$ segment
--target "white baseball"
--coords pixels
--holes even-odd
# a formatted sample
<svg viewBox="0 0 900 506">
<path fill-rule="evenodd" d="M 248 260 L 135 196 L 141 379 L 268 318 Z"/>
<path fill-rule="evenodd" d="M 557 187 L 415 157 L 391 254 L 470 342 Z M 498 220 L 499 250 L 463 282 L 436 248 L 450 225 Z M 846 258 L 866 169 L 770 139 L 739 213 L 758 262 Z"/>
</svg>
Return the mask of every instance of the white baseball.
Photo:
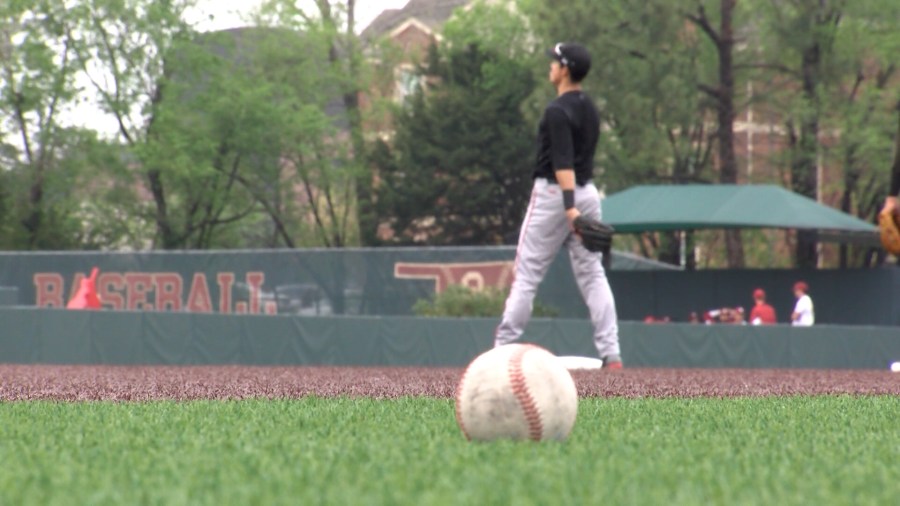
<svg viewBox="0 0 900 506">
<path fill-rule="evenodd" d="M 485 441 L 497 439 L 566 440 L 573 427 L 577 413 L 578 400 L 576 387 L 571 375 L 553 354 L 538 346 L 527 344 L 511 344 L 495 348 L 482 354 L 472 361 L 464 373 L 457 390 L 456 409 L 457 422 L 467 439 Z"/>
</svg>

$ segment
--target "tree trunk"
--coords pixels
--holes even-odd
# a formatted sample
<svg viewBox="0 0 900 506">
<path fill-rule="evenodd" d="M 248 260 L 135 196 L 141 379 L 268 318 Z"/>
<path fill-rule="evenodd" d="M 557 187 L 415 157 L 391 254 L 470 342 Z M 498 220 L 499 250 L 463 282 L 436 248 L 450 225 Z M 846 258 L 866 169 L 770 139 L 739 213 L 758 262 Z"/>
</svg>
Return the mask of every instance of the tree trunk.
<svg viewBox="0 0 900 506">
<path fill-rule="evenodd" d="M 851 146 L 846 153 L 845 164 L 844 188 L 841 200 L 841 210 L 848 214 L 852 215 L 851 210 L 852 196 L 856 191 L 857 184 L 860 174 L 856 167 L 855 153 L 856 151 L 855 146 Z M 847 243 L 841 243 L 839 249 L 839 264 L 841 269 L 848 268 L 849 252 L 849 247 Z"/>
<path fill-rule="evenodd" d="M 44 181 L 43 168 L 39 165 L 32 168 L 35 172 L 29 195 L 29 203 L 30 211 L 24 223 L 25 227 L 28 231 L 28 235 L 29 249 L 40 249 L 40 241 L 42 229 L 43 203 L 43 197 Z"/>
<path fill-rule="evenodd" d="M 685 270 L 692 271 L 696 270 L 697 264 L 695 252 L 696 242 L 694 231 L 685 231 L 685 264 L 684 266 Z"/>
<path fill-rule="evenodd" d="M 357 167 L 357 172 L 354 178 L 359 229 L 362 245 L 370 245 L 375 243 L 377 222 L 372 204 L 372 175 L 368 167 L 361 113 L 359 107 L 359 90 L 355 80 L 359 75 L 359 53 L 357 37 L 355 33 L 355 0 L 346 0 L 347 22 L 346 31 L 343 35 L 344 48 L 347 54 L 341 57 L 337 38 L 333 40 L 329 49 L 329 60 L 332 65 L 342 65 L 345 59 L 347 63 L 346 72 L 352 77 L 342 91 L 342 99 L 349 126 L 354 159 Z M 336 34 L 339 33 L 337 20 L 333 16 L 329 2 L 325 0 L 317 0 L 317 5 L 324 20 L 334 28 Z"/>
<path fill-rule="evenodd" d="M 359 90 L 354 85 L 342 95 L 349 122 L 352 145 L 358 172 L 355 178 L 355 186 L 358 224 L 360 240 L 363 246 L 370 246 L 375 244 L 377 239 L 377 226 L 378 222 L 372 197 L 372 173 L 369 169 L 368 155 L 363 134 L 362 116 L 359 106 Z M 348 19 L 346 35 L 350 76 L 359 76 L 359 59 L 360 55 L 357 37 L 355 33 L 355 0 L 347 0 L 347 9 Z"/>
<path fill-rule="evenodd" d="M 15 121 L 21 134 L 21 138 L 27 161 L 33 172 L 29 193 L 29 211 L 27 217 L 22 220 L 22 224 L 28 233 L 28 243 L 29 249 L 38 249 L 42 217 L 44 177 L 43 165 L 33 151 L 27 122 L 25 118 L 24 105 L 25 100 L 22 94 L 13 91 L 12 95 L 15 114 Z M 11 71 L 7 69 L 11 83 L 13 82 Z M 43 150 L 43 142 L 40 149 Z"/>
<path fill-rule="evenodd" d="M 807 107 L 803 114 L 797 141 L 793 147 L 795 151 L 791 167 L 792 190 L 817 201 L 817 162 L 819 119 L 817 86 L 819 82 L 820 52 L 819 43 L 815 42 L 803 52 L 801 71 L 803 82 L 803 93 Z M 800 230 L 797 235 L 798 239 L 795 254 L 796 266 L 802 268 L 814 268 L 817 264 L 816 235 L 814 231 Z"/>
<path fill-rule="evenodd" d="M 167 203 L 161 170 L 157 168 L 148 168 L 145 173 L 149 187 L 155 206 L 156 237 L 161 243 L 153 246 L 166 250 L 182 248 L 181 239 L 172 226 L 168 213 Z M 152 110 L 147 127 L 146 137 L 148 142 L 157 134 L 154 128 L 156 116 L 156 110 L 163 98 L 163 84 L 159 83 L 156 88 L 150 103 Z M 167 62 L 163 61 L 163 83 L 170 77 Z M 133 147 L 135 143 L 130 137 L 125 137 Z"/>
<path fill-rule="evenodd" d="M 721 16 L 718 37 L 719 76 L 718 99 L 718 125 L 717 138 L 719 150 L 720 172 L 720 182 L 724 184 L 737 184 L 737 165 L 734 148 L 734 133 L 733 129 L 735 120 L 734 101 L 733 35 L 732 20 L 736 0 L 720 0 Z M 739 230 L 726 230 L 725 235 L 728 267 L 733 268 L 743 268 L 745 264 L 744 252 L 741 234 Z"/>
<path fill-rule="evenodd" d="M 657 252 L 658 261 L 677 266 L 680 265 L 680 239 L 679 232 L 659 232 L 659 239 L 660 243 Z"/>
</svg>

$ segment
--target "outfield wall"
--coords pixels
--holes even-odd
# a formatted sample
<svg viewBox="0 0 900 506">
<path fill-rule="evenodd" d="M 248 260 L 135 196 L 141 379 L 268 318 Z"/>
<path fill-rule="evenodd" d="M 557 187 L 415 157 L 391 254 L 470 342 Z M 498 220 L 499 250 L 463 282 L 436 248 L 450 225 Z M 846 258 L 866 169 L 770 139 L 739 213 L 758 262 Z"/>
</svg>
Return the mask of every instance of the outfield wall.
<svg viewBox="0 0 900 506">
<path fill-rule="evenodd" d="M 462 366 L 491 346 L 496 319 L 428 319 L 405 317 L 314 317 L 111 311 L 71 311 L 54 309 L 0 308 L 0 363 L 93 364 L 151 364 L 184 365 L 242 364 L 251 365 Z M 629 367 L 867 368 L 885 369 L 891 361 L 900 361 L 900 333 L 897 328 L 828 326 L 807 328 L 677 324 L 655 325 L 623 321 L 620 332 L 623 355 Z M 540 344 L 560 355 L 594 356 L 590 324 L 585 320 L 561 319 L 536 319 L 530 324 L 524 340 Z"/>
<path fill-rule="evenodd" d="M 438 248 L 314 249 L 242 251 L 62 252 L 0 252 L 0 306 L 63 307 L 94 265 L 100 268 L 97 288 L 105 309 L 213 313 L 238 313 L 316 316 L 347 315 L 411 316 L 413 304 L 453 284 L 506 288 L 511 283 L 515 250 L 511 247 L 446 247 Z M 621 320 L 643 320 L 647 315 L 668 316 L 674 321 L 686 321 L 690 312 L 700 313 L 714 308 L 744 306 L 749 312 L 752 292 L 757 286 L 766 290 L 781 322 L 787 323 L 794 303 L 791 287 L 799 278 L 809 282 L 818 323 L 844 325 L 900 325 L 900 268 L 891 265 L 876 269 L 830 270 L 705 270 L 688 272 L 666 269 L 657 263 L 614 250 L 609 277 Z M 567 252 L 563 251 L 555 259 L 537 293 L 538 301 L 557 310 L 561 318 L 587 318 L 587 311 L 572 275 Z"/>
<path fill-rule="evenodd" d="M 118 310 L 261 314 L 288 314 L 308 316 L 350 315 L 410 315 L 417 300 L 430 297 L 455 283 L 475 288 L 492 287 L 507 288 L 512 281 L 515 247 L 474 247 L 339 249 L 202 250 L 129 252 L 0 252 L 0 306 L 64 307 L 94 266 L 100 271 L 96 286 L 104 308 Z M 571 273 L 567 252 L 561 252 L 552 264 L 537 297 L 555 307 L 563 317 L 580 316 L 583 304 Z M 612 271 L 674 268 L 624 252 L 614 251 L 611 256 Z"/>
</svg>

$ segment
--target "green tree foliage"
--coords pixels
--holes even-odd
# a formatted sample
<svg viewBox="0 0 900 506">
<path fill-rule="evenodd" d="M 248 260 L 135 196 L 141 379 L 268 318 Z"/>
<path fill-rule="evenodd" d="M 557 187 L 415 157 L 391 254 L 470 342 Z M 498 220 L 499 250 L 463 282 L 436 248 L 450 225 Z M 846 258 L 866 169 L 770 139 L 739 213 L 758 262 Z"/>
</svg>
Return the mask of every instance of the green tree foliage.
<svg viewBox="0 0 900 506">
<path fill-rule="evenodd" d="M 89 129 L 65 125 L 63 115 L 71 115 L 79 99 L 79 52 L 82 40 L 75 35 L 76 17 L 63 3 L 50 1 L 28 2 L 14 1 L 0 5 L 0 114 L 3 120 L 0 126 L 0 247 L 11 249 L 58 249 L 114 247 L 128 242 L 134 231 L 131 223 L 118 211 L 119 197 L 126 194 L 105 176 L 125 167 L 125 159 L 122 152 Z"/>
<path fill-rule="evenodd" d="M 843 180 L 840 188 L 842 209 L 871 221 L 885 193 L 894 125 L 892 119 L 897 97 L 895 80 L 897 76 L 896 56 L 900 43 L 895 24 L 900 17 L 900 3 L 881 0 L 848 1 L 840 0 L 802 0 L 794 2 L 756 2 L 757 11 L 761 16 L 756 33 L 762 60 L 758 66 L 766 72 L 762 79 L 777 79 L 780 84 L 767 90 L 766 102 L 781 112 L 789 144 L 784 159 L 794 191 L 813 198 L 820 198 L 834 190 L 819 178 L 820 167 L 834 165 L 843 168 Z M 794 259 L 798 266 L 815 266 L 818 257 L 814 235 L 799 233 Z M 862 260 L 861 251 L 856 251 L 856 263 Z M 842 263 L 849 261 L 845 248 Z"/>
<path fill-rule="evenodd" d="M 195 235 L 198 247 L 246 245 L 267 247 L 312 245 L 345 246 L 352 232 L 349 218 L 352 208 L 352 179 L 345 168 L 351 164 L 338 123 L 343 118 L 329 116 L 326 111 L 341 96 L 331 93 L 329 68 L 313 73 L 328 52 L 327 43 L 311 31 L 301 33 L 276 27 L 259 27 L 204 35 L 178 49 L 177 56 L 168 62 L 172 74 L 159 107 L 155 125 L 159 132 L 149 143 L 178 185 L 195 195 L 205 195 L 206 206 L 191 206 L 189 221 L 201 224 Z"/>
<path fill-rule="evenodd" d="M 155 232 L 151 245 L 167 249 L 188 247 L 198 230 L 218 223 L 199 223 L 191 219 L 197 214 L 194 209 L 209 209 L 213 196 L 207 191 L 197 192 L 180 186 L 170 175 L 178 170 L 166 158 L 179 159 L 179 153 L 164 152 L 155 145 L 159 139 L 154 126 L 168 80 L 166 59 L 174 45 L 192 37 L 193 32 L 182 17 L 185 10 L 192 5 L 192 0 L 85 0 L 67 11 L 66 15 L 73 25 L 70 31 L 77 40 L 78 62 L 82 72 L 90 82 L 99 107 L 116 125 L 119 140 L 133 159 L 130 167 L 134 170 L 118 174 L 126 179 L 119 184 L 129 188 L 140 187 L 152 198 L 151 203 L 137 198 L 123 211 L 132 219 L 140 219 L 154 223 Z M 190 174 L 185 179 L 195 180 Z"/>
<path fill-rule="evenodd" d="M 516 61 L 473 44 L 435 52 L 430 67 L 422 71 L 440 82 L 432 89 L 420 89 L 398 115 L 396 122 L 396 134 L 391 147 L 384 143 L 376 147 L 374 158 L 381 180 L 377 193 L 377 204 L 382 216 L 391 216 L 390 226 L 394 234 L 393 242 L 433 244 L 498 244 L 509 241 L 514 237 L 527 204 L 533 164 L 533 126 L 525 121 L 520 106 L 532 91 L 534 83 L 530 69 Z"/>
<path fill-rule="evenodd" d="M 332 149 L 328 156 L 317 156 L 320 162 L 332 158 L 331 170 L 318 170 L 321 181 L 317 187 L 325 201 L 325 209 L 315 216 L 318 241 L 327 246 L 344 246 L 351 231 L 355 240 L 369 245 L 374 241 L 378 222 L 372 198 L 372 173 L 367 162 L 368 146 L 363 132 L 364 116 L 359 101 L 360 94 L 370 86 L 375 78 L 373 74 L 374 65 L 364 59 L 362 47 L 356 33 L 355 0 L 315 0 L 312 6 L 288 0 L 266 0 L 257 14 L 257 24 L 288 29 L 303 34 L 306 39 L 315 38 L 325 51 L 317 54 L 317 60 L 308 62 L 306 71 L 313 68 L 323 77 L 317 91 L 328 99 L 327 108 L 333 111 L 340 105 L 339 121 L 342 125 L 340 135 L 332 137 L 328 143 Z M 310 190 L 314 180 L 307 172 L 303 184 Z"/>
<path fill-rule="evenodd" d="M 716 137 L 718 160 L 719 183 L 734 184 L 738 182 L 738 169 L 735 151 L 734 126 L 737 112 L 735 102 L 736 93 L 735 86 L 736 73 L 735 56 L 735 46 L 737 38 L 735 31 L 735 21 L 737 0 L 719 0 L 713 3 L 719 9 L 713 14 L 708 14 L 706 1 L 697 0 L 691 10 L 684 15 L 706 38 L 713 48 L 717 62 L 717 78 L 713 84 L 698 82 L 698 89 L 708 95 L 717 118 Z M 744 268 L 744 249 L 740 230 L 726 230 L 725 237 L 728 266 L 732 268 Z"/>
<path fill-rule="evenodd" d="M 0 247 L 20 249 L 65 249 L 77 246 L 82 229 L 81 224 L 70 214 L 78 205 L 72 190 L 79 178 L 80 154 L 91 140 L 92 134 L 79 129 L 65 127 L 60 121 L 61 114 L 72 106 L 76 95 L 74 53 L 75 42 L 69 33 L 64 14 L 66 9 L 58 2 L 43 1 L 35 2 L 12 1 L 0 4 L 0 127 L 0 167 L 2 171 L 0 193 L 0 216 L 3 220 Z"/>
<path fill-rule="evenodd" d="M 359 102 L 360 92 L 393 84 L 395 67 L 384 47 L 362 49 L 355 33 L 355 0 L 263 1 L 251 29 L 199 35 L 183 18 L 195 0 L 87 0 L 71 2 L 9 0 L 0 4 L 0 247 L 16 249 L 274 247 L 369 245 L 375 242 L 377 225 L 389 226 L 394 244 L 494 244 L 514 239 L 526 204 L 533 161 L 535 123 L 554 90 L 546 82 L 545 48 L 561 39 L 583 42 L 594 54 L 594 69 L 584 85 L 600 104 L 604 128 L 597 156 L 597 182 L 609 193 L 640 183 L 779 182 L 871 221 L 884 198 L 897 126 L 900 3 L 892 0 L 567 0 L 516 0 L 517 11 L 503 3 L 475 1 L 442 27 L 443 37 L 421 68 L 422 89 L 393 111 L 394 121 L 369 122 Z M 777 168 L 765 176 L 742 175 L 733 126 L 751 104 L 759 125 L 771 126 L 784 143 L 764 162 Z M 744 250 L 737 235 L 697 234 L 710 265 L 739 265 L 742 250 L 750 264 L 771 262 L 770 234 L 744 234 Z M 113 139 L 62 120 L 86 100 L 95 104 L 116 133 Z M 647 255 L 678 262 L 679 236 L 656 233 L 632 241 Z M 817 263 L 816 238 L 800 233 L 792 263 L 807 266 Z M 870 263 L 873 249 L 847 246 L 841 250 L 841 265 Z M 375 142 L 388 123 L 395 127 L 394 135 Z M 389 110 L 377 101 L 369 111 Z"/>
<path fill-rule="evenodd" d="M 107 174 L 129 197 L 119 210 L 131 221 L 151 223 L 156 232 L 143 243 L 159 248 L 264 247 L 316 245 L 343 246 L 356 242 L 354 184 L 360 172 L 352 144 L 346 140 L 347 123 L 356 124 L 342 101 L 353 92 L 344 59 L 337 58 L 336 25 L 341 13 L 328 11 L 330 4 L 319 1 L 320 16 L 308 16 L 285 2 L 267 2 L 261 9 L 255 27 L 200 35 L 184 22 L 183 14 L 193 0 L 152 1 L 146 0 L 88 0 L 66 14 L 73 22 L 80 69 L 87 77 L 102 109 L 117 126 L 118 136 L 129 159 L 128 170 Z"/>
<path fill-rule="evenodd" d="M 778 2 L 769 0 L 573 1 L 564 9 L 547 0 L 519 0 L 519 4 L 528 15 L 539 39 L 545 45 L 562 37 L 586 43 L 595 55 L 596 73 L 589 84 L 605 102 L 605 118 L 611 130 L 599 150 L 605 171 L 599 179 L 612 189 L 645 182 L 666 181 L 685 182 L 737 180 L 726 126 L 749 102 L 742 92 L 751 81 L 755 92 L 751 102 L 766 122 L 775 122 L 785 132 L 786 150 L 771 161 L 780 167 L 796 192 L 816 198 L 820 192 L 842 192 L 841 208 L 871 220 L 885 187 L 892 129 L 889 117 L 897 98 L 895 59 L 900 40 L 894 27 L 900 16 L 898 3 L 885 0 L 805 0 Z M 793 263 L 803 266 L 816 265 L 815 237 L 801 232 Z M 821 165 L 843 167 L 844 178 L 836 189 L 817 180 Z M 740 250 L 732 237 L 727 242 L 729 265 L 740 265 Z M 710 173 L 712 151 L 717 154 L 718 178 Z M 643 240 L 645 254 L 654 252 L 654 241 Z M 661 258 L 666 258 L 667 242 L 663 237 Z M 859 263 L 862 251 L 857 251 L 853 261 Z M 731 89 L 730 100 L 722 93 Z"/>
</svg>

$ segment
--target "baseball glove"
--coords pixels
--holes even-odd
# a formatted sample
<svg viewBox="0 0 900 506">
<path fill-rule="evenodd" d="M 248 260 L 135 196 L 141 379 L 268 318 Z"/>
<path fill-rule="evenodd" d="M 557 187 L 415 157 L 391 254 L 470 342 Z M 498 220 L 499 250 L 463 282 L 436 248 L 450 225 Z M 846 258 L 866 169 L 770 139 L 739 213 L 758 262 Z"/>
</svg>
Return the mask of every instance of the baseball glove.
<svg viewBox="0 0 900 506">
<path fill-rule="evenodd" d="M 575 233 L 579 235 L 585 248 L 592 252 L 608 251 L 611 246 L 612 238 L 615 231 L 613 227 L 598 220 L 581 215 L 574 220 L 573 225 Z"/>
<path fill-rule="evenodd" d="M 900 225 L 898 225 L 896 215 L 892 212 L 881 212 L 878 217 L 881 241 L 885 249 L 891 254 L 900 256 Z"/>
</svg>

